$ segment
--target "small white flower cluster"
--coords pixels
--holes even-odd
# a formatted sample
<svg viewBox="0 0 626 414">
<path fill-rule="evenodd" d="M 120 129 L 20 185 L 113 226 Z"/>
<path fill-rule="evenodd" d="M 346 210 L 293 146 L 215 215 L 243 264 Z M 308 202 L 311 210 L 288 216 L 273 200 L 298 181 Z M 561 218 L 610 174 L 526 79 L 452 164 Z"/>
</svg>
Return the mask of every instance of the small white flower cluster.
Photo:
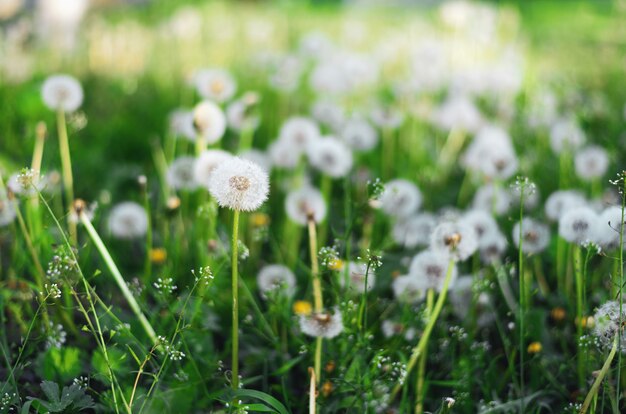
<svg viewBox="0 0 626 414">
<path fill-rule="evenodd" d="M 11 412 L 13 411 L 9 411 L 11 406 L 18 404 L 19 404 L 19 400 L 18 396 L 14 391 L 13 393 L 5 392 L 0 399 L 0 411 L 5 412 Z"/>
<path fill-rule="evenodd" d="M 57 283 L 53 283 L 49 285 L 48 284 L 44 284 L 44 288 L 45 294 L 46 296 L 51 298 L 56 299 L 60 298 L 62 293 Z M 44 294 L 44 292 L 41 293 Z"/>
<path fill-rule="evenodd" d="M 207 284 L 214 280 L 214 276 L 212 270 L 210 266 L 199 267 L 197 274 L 196 273 L 195 269 L 192 269 L 191 272 L 194 276 L 196 284 L 197 283 L 201 281 L 202 281 L 206 284 Z"/>
<path fill-rule="evenodd" d="M 89 378 L 84 376 L 79 376 L 81 377 L 75 378 L 74 377 L 73 384 L 78 386 L 79 388 L 80 389 L 84 389 L 88 387 L 89 385 Z"/>
<path fill-rule="evenodd" d="M 250 251 L 248 247 L 240 240 L 237 241 L 238 247 L 238 257 L 240 261 L 244 261 L 249 257 Z"/>
<path fill-rule="evenodd" d="M 79 269 L 75 260 L 65 250 L 61 248 L 56 253 L 48 264 L 46 271 L 46 277 L 51 281 L 57 281 L 64 278 L 72 278 L 77 275 Z"/>
<path fill-rule="evenodd" d="M 46 346 L 49 350 L 49 348 L 61 348 L 65 343 L 67 338 L 67 334 L 61 324 L 55 325 L 50 321 L 49 328 L 46 332 Z"/>
<path fill-rule="evenodd" d="M 174 280 L 170 277 L 166 278 L 158 278 L 156 282 L 153 282 L 153 286 L 158 290 L 160 294 L 165 295 L 169 295 L 173 293 L 173 292 L 177 290 L 177 286 L 174 284 Z"/>
<path fill-rule="evenodd" d="M 333 267 L 337 264 L 338 260 L 340 260 L 339 252 L 339 248 L 336 242 L 331 246 L 325 246 L 321 248 L 318 254 L 321 266 L 326 268 Z"/>
</svg>

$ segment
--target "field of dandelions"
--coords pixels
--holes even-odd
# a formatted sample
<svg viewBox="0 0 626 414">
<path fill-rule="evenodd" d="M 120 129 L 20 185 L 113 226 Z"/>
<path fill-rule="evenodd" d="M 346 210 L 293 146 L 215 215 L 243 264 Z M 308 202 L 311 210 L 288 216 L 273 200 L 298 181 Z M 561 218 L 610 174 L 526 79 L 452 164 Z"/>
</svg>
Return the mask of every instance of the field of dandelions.
<svg viewBox="0 0 626 414">
<path fill-rule="evenodd" d="M 474 3 L 460 0 L 407 9 L 328 5 L 173 2 L 110 6 L 78 0 L 8 1 L 0 2 L 0 413 L 587 413 L 618 413 L 626 411 L 626 316 L 624 262 L 626 107 L 626 5 L 622 2 L 574 2 Z"/>
</svg>

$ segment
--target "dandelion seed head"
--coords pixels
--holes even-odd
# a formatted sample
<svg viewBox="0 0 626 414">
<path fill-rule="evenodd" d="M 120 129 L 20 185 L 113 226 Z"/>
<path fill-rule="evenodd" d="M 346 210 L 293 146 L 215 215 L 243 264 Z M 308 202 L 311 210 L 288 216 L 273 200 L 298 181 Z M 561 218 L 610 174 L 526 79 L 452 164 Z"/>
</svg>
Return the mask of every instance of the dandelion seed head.
<svg viewBox="0 0 626 414">
<path fill-rule="evenodd" d="M 353 166 L 353 158 L 352 153 L 348 147 L 340 141 L 332 137 L 325 137 L 313 141 L 307 147 L 307 152 L 308 158 L 312 166 L 330 177 L 337 178 L 347 175 Z"/>
<path fill-rule="evenodd" d="M 45 80 L 41 91 L 44 104 L 50 109 L 56 111 L 62 111 L 68 113 L 76 111 L 82 105 L 83 99 L 83 90 L 79 81 L 75 78 L 69 75 L 61 74 L 50 76 Z"/>
<path fill-rule="evenodd" d="M 569 209 L 563 213 L 559 221 L 559 235 L 568 242 L 581 244 L 587 242 L 592 242 L 596 239 L 596 235 L 599 224 L 599 218 L 595 211 L 588 207 L 583 206 Z"/>
<path fill-rule="evenodd" d="M 422 195 L 418 187 L 410 181 L 403 179 L 395 179 L 385 184 L 385 188 L 380 198 L 381 208 L 387 214 L 394 217 L 401 218 L 408 217 L 416 212 L 420 207 L 422 203 Z"/>
<path fill-rule="evenodd" d="M 320 191 L 308 186 L 302 188 L 288 193 L 285 203 L 287 215 L 292 221 L 305 226 L 308 222 L 309 218 L 313 219 L 315 223 L 320 223 L 325 219 L 327 211 L 327 205 Z"/>
<path fill-rule="evenodd" d="M 113 207 L 109 215 L 108 222 L 108 229 L 112 236 L 119 239 L 132 239 L 144 236 L 147 231 L 149 223 L 148 217 L 144 207 L 134 202 L 128 201 L 117 204 Z"/>
<path fill-rule="evenodd" d="M 344 330 L 342 315 L 338 308 L 334 308 L 332 313 L 328 311 L 316 312 L 306 316 L 304 315 L 300 316 L 300 328 L 303 333 L 309 336 L 316 337 L 320 337 L 330 339 L 339 335 Z"/>
<path fill-rule="evenodd" d="M 198 185 L 194 178 L 194 172 L 196 161 L 194 157 L 188 156 L 180 156 L 174 160 L 168 168 L 166 178 L 169 185 L 176 190 L 194 190 Z"/>
<path fill-rule="evenodd" d="M 430 247 L 433 251 L 441 253 L 445 255 L 450 255 L 455 261 L 462 261 L 470 257 L 479 247 L 478 241 L 475 230 L 461 221 L 444 221 L 436 226 L 431 235 L 431 240 Z"/>
<path fill-rule="evenodd" d="M 236 157 L 233 157 L 220 164 L 212 173 L 209 185 L 209 190 L 220 206 L 241 211 L 253 211 L 258 209 L 267 199 L 269 192 L 269 178 L 266 172 L 253 162 Z"/>
<path fill-rule="evenodd" d="M 292 271 L 286 266 L 279 264 L 271 264 L 263 267 L 259 272 L 257 276 L 257 284 L 262 297 L 265 299 L 273 292 L 279 292 L 290 298 L 295 294 L 296 280 Z"/>
<path fill-rule="evenodd" d="M 195 161 L 193 168 L 193 181 L 207 189 L 209 189 L 212 175 L 216 168 L 226 161 L 232 159 L 233 155 L 225 151 L 218 149 L 204 150 Z"/>
<path fill-rule="evenodd" d="M 193 112 L 193 120 L 196 131 L 204 138 L 206 144 L 212 144 L 218 142 L 222 137 L 226 129 L 226 119 L 223 111 L 218 105 L 211 101 L 205 100 L 195 106 Z"/>
<path fill-rule="evenodd" d="M 603 148 L 598 146 L 589 146 L 578 151 L 574 157 L 576 174 L 582 179 L 586 181 L 590 181 L 594 179 L 600 178 L 606 174 L 609 164 L 609 159 L 607 151 Z"/>
<path fill-rule="evenodd" d="M 207 99 L 216 102 L 221 103 L 227 101 L 233 97 L 237 89 L 237 84 L 233 76 L 228 71 L 216 68 L 198 70 L 193 77 L 193 83 L 198 93 L 203 99 Z"/>
</svg>

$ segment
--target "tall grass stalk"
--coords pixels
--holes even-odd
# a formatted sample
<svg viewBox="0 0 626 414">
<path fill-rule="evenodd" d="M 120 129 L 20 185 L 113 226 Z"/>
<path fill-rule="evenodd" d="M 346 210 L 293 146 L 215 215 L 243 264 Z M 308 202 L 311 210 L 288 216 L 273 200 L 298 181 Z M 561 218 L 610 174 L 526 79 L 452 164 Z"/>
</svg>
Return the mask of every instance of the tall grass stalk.
<svg viewBox="0 0 626 414">
<path fill-rule="evenodd" d="M 66 121 L 65 113 L 61 108 L 57 112 L 57 125 L 59 142 L 59 146 L 62 168 L 62 176 L 66 202 L 65 213 L 73 207 L 74 196 L 73 179 L 69 142 Z M 69 220 L 69 215 L 67 222 L 71 240 L 75 245 L 77 242 L 77 237 L 76 222 Z"/>
<path fill-rule="evenodd" d="M 119 288 L 134 314 L 137 318 L 153 344 L 157 343 L 158 339 L 152 326 L 143 313 L 116 265 L 108 250 L 94 227 L 85 213 L 84 204 L 81 200 L 77 200 L 75 209 L 80 221 L 84 226 L 93 242 L 101 255 Z"/>
</svg>

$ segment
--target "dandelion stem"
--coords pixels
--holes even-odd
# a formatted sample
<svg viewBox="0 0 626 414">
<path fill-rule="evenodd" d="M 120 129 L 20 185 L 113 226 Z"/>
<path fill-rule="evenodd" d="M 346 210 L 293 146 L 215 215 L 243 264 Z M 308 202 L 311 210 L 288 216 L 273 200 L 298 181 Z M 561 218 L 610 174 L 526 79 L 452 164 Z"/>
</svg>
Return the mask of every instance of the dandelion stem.
<svg viewBox="0 0 626 414">
<path fill-rule="evenodd" d="M 232 290 L 232 384 L 232 388 L 236 391 L 239 387 L 238 360 L 239 340 L 238 335 L 239 331 L 238 324 L 238 237 L 239 217 L 240 213 L 239 210 L 234 210 L 233 221 L 232 248 L 232 272 L 231 276 Z"/>
<path fill-rule="evenodd" d="M 577 362 L 579 385 L 581 389 L 584 387 L 585 379 L 584 368 L 583 349 L 580 342 L 583 335 L 583 288 L 582 261 L 580 246 L 576 245 L 573 252 L 574 256 L 574 261 L 576 281 L 576 307 L 577 329 L 577 335 L 578 339 L 577 344 Z"/>
<path fill-rule="evenodd" d="M 150 338 L 153 344 L 156 344 L 158 340 L 154 330 L 150 323 L 142 312 L 138 304 L 129 289 L 125 281 L 107 249 L 100 237 L 87 216 L 84 210 L 79 211 L 79 218 L 81 222 L 85 227 L 90 237 L 101 255 L 114 278 L 123 295 L 128 303 L 131 309 Z"/>
<path fill-rule="evenodd" d="M 319 314 L 323 309 L 323 301 L 321 284 L 319 276 L 319 269 L 317 253 L 317 239 L 316 226 L 312 216 L 308 220 L 309 242 L 311 261 L 312 282 L 314 297 L 314 311 Z M 321 371 L 321 360 L 322 338 L 318 337 L 316 341 L 315 362 L 315 377 L 319 382 Z"/>
<path fill-rule="evenodd" d="M 420 356 L 424 353 L 428 340 L 445 302 L 454 267 L 454 260 L 452 257 L 449 262 L 443 285 L 436 302 L 431 315 L 418 344 L 414 348 L 406 369 L 405 375 L 401 379 L 394 387 L 390 396 L 390 401 L 392 401 L 400 390 L 417 361 Z"/>
<path fill-rule="evenodd" d="M 65 192 L 66 204 L 66 209 L 72 208 L 74 199 L 73 180 L 70 152 L 65 113 L 61 108 L 57 112 L 57 123 L 62 170 L 62 175 Z M 75 245 L 77 242 L 76 223 L 68 219 L 68 226 L 71 240 Z"/>
<path fill-rule="evenodd" d="M 523 239 L 524 239 L 523 229 L 524 197 L 525 185 L 521 182 L 520 189 L 519 230 L 518 265 L 519 291 L 519 311 L 518 315 L 519 331 L 519 352 L 520 366 L 519 370 L 520 382 L 520 413 L 524 413 L 524 360 L 525 350 L 524 346 L 525 334 L 525 319 L 526 303 L 527 299 L 525 282 L 524 267 Z"/>
<path fill-rule="evenodd" d="M 420 414 L 423 413 L 424 391 L 424 381 L 427 358 L 428 342 L 424 347 L 424 352 L 419 361 L 416 394 L 417 401 L 415 410 L 416 414 Z M 428 320 L 432 311 L 434 300 L 434 291 L 432 288 L 427 291 L 426 307 L 425 316 L 424 314 L 425 320 Z"/>
<path fill-rule="evenodd" d="M 618 293 L 620 309 L 619 326 L 622 327 L 624 322 L 623 319 L 623 296 L 622 292 L 624 284 L 624 225 L 626 205 L 626 171 L 622 171 L 621 206 L 620 236 L 619 239 L 619 276 L 620 274 L 619 289 Z M 616 401 L 619 405 L 621 388 L 622 349 L 621 338 L 623 336 L 617 333 L 617 346 L 620 352 L 618 354 L 618 362 L 616 384 Z"/>
<path fill-rule="evenodd" d="M 309 366 L 308 371 L 310 376 L 309 403 L 309 414 L 315 414 L 316 412 L 316 384 L 317 380 L 316 378 L 315 371 L 311 368 Z"/>
</svg>

